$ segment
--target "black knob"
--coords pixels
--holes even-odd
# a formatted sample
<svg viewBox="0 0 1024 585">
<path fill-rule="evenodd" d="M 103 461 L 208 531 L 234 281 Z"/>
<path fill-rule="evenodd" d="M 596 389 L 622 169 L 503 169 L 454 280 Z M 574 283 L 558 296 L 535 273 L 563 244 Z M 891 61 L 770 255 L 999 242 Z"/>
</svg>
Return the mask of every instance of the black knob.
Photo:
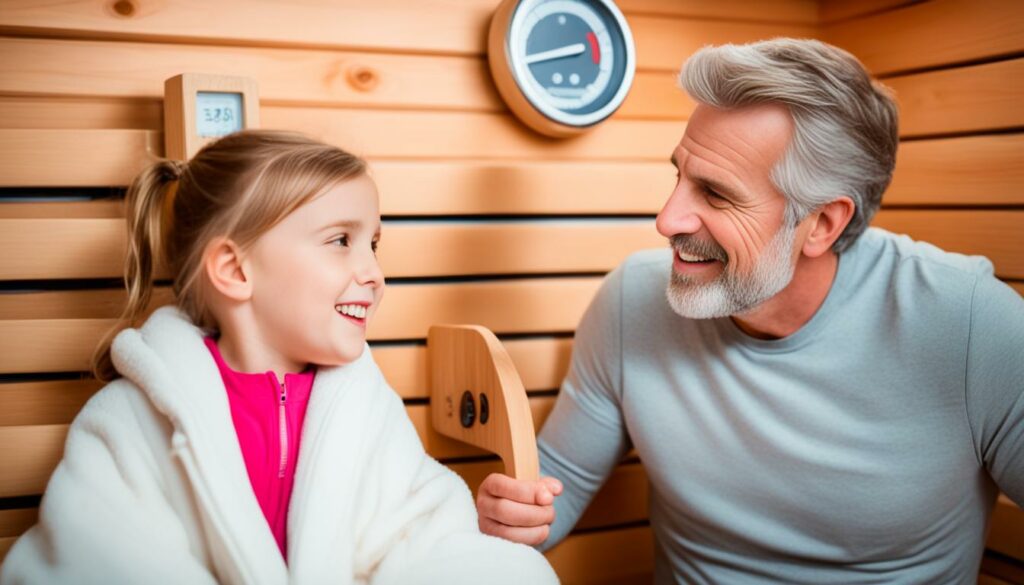
<svg viewBox="0 0 1024 585">
<path fill-rule="evenodd" d="M 481 393 L 479 397 L 480 403 L 480 423 L 485 424 L 489 421 L 489 401 L 485 393 Z"/>
<path fill-rule="evenodd" d="M 463 393 L 460 403 L 460 420 L 463 427 L 468 428 L 472 426 L 476 417 L 476 411 L 475 402 L 472 393 L 468 390 Z"/>
</svg>

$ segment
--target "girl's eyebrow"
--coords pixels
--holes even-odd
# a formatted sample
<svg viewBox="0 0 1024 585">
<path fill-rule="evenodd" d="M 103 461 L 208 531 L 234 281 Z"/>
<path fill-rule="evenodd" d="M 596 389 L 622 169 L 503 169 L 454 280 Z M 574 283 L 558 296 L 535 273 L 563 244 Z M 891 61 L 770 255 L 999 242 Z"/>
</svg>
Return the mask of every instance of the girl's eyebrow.
<svg viewBox="0 0 1024 585">
<path fill-rule="evenodd" d="M 324 225 L 319 229 L 322 231 L 324 230 L 340 228 L 352 230 L 359 230 L 364 224 L 358 220 L 339 220 Z"/>
</svg>

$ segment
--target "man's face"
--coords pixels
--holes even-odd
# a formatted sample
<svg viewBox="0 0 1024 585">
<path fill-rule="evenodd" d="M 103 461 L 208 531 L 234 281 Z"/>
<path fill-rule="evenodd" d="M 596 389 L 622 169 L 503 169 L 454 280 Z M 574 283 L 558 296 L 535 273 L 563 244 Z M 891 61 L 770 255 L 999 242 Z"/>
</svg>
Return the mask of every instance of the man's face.
<svg viewBox="0 0 1024 585">
<path fill-rule="evenodd" d="M 792 135 L 792 118 L 782 105 L 764 105 L 726 111 L 700 104 L 689 120 L 685 134 L 673 152 L 672 160 L 679 173 L 677 185 L 657 218 L 657 228 L 670 242 L 675 252 L 668 297 L 673 309 L 682 316 L 693 318 L 713 318 L 749 312 L 787 286 L 792 278 L 796 256 L 794 251 L 795 227 L 784 224 L 785 198 L 772 184 L 770 171 L 783 155 Z"/>
</svg>

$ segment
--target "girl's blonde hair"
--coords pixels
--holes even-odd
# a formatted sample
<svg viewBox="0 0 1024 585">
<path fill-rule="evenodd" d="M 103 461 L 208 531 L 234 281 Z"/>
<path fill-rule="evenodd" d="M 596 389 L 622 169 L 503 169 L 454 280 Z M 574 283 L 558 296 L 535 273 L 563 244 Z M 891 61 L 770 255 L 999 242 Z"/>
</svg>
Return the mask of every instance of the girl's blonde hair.
<svg viewBox="0 0 1024 585">
<path fill-rule="evenodd" d="M 209 331 L 216 328 L 206 296 L 202 270 L 202 256 L 207 244 L 217 237 L 227 237 L 244 249 L 294 210 L 339 183 L 367 172 L 364 160 L 345 151 L 295 133 L 263 130 L 247 130 L 228 135 L 202 148 L 189 163 L 164 159 L 143 170 L 133 181 L 125 197 L 128 246 L 125 268 L 127 302 L 117 327 L 100 343 L 93 360 L 93 374 L 102 382 L 118 377 L 111 361 L 110 344 L 119 330 L 136 325 L 146 313 L 151 299 L 155 266 L 165 265 L 172 278 L 176 305 L 198 326 Z"/>
</svg>

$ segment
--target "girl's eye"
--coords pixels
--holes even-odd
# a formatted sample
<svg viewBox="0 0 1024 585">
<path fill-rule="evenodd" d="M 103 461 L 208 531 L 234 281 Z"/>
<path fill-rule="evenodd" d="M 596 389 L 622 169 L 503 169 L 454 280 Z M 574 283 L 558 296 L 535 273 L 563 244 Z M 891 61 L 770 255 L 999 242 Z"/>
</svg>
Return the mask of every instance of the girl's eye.
<svg viewBox="0 0 1024 585">
<path fill-rule="evenodd" d="M 379 245 L 379 241 L 375 240 L 371 242 L 371 248 L 375 255 L 378 250 Z"/>
<path fill-rule="evenodd" d="M 331 241 L 342 247 L 349 247 L 348 235 L 342 235 Z"/>
</svg>

